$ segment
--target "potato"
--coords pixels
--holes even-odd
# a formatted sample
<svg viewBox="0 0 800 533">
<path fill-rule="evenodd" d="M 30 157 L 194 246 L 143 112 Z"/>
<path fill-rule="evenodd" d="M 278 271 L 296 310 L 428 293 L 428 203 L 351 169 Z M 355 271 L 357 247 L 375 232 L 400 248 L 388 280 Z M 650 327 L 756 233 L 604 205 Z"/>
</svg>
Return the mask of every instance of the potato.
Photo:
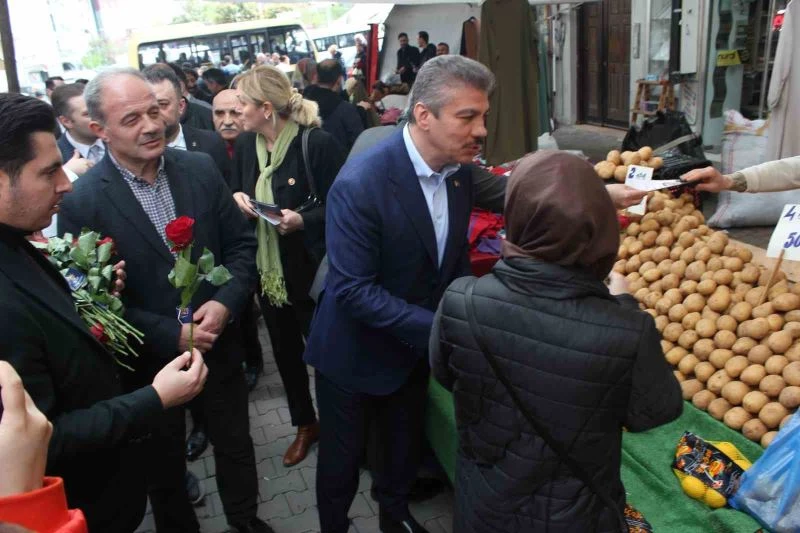
<svg viewBox="0 0 800 533">
<path fill-rule="evenodd" d="M 738 326 L 738 322 L 732 316 L 728 315 L 724 315 L 717 319 L 716 324 L 718 331 L 728 331 L 734 334 L 733 341 L 735 344 L 737 338 L 734 333 Z M 730 348 L 730 346 L 725 346 L 725 348 Z M 734 344 L 732 342 L 731 346 Z"/>
<path fill-rule="evenodd" d="M 660 228 L 660 226 L 655 218 L 654 214 L 653 216 L 646 218 L 648 219 L 643 218 L 641 224 L 641 232 L 646 233 L 652 231 L 658 231 Z M 652 215 L 652 213 L 647 214 Z"/>
<path fill-rule="evenodd" d="M 733 356 L 725 362 L 724 367 L 725 371 L 730 377 L 735 379 L 739 377 L 744 370 L 749 366 L 749 362 L 747 358 L 743 356 Z"/>
<path fill-rule="evenodd" d="M 670 252 L 670 259 L 676 262 L 680 260 L 680 258 L 684 251 L 684 248 L 680 246 L 673 246 Z"/>
<path fill-rule="evenodd" d="M 680 305 L 684 298 L 681 292 L 676 288 L 672 288 L 665 291 L 663 297 L 669 299 L 673 304 L 673 306 Z"/>
<path fill-rule="evenodd" d="M 712 392 L 716 394 L 720 394 L 723 387 L 732 380 L 724 370 L 719 370 L 711 376 L 706 384 L 706 388 Z"/>
<path fill-rule="evenodd" d="M 765 338 L 771 331 L 768 321 L 764 318 L 757 318 L 755 319 L 743 322 L 738 328 L 737 332 L 740 337 L 749 337 L 758 340 Z"/>
<path fill-rule="evenodd" d="M 757 345 L 758 345 L 757 341 L 747 337 L 740 337 L 736 342 L 731 349 L 735 355 L 747 355 L 750 350 Z"/>
<path fill-rule="evenodd" d="M 662 288 L 666 291 L 675 290 L 679 296 L 681 298 L 673 303 L 680 303 L 684 297 L 678 289 L 680 282 L 680 278 L 674 274 L 669 273 L 669 271 L 665 274 L 663 270 L 659 266 L 659 269 L 662 273 L 663 276 L 661 280 Z"/>
<path fill-rule="evenodd" d="M 754 287 L 753 289 L 749 290 L 745 296 L 745 301 L 750 304 L 754 307 L 759 305 L 764 288 L 762 287 Z"/>
<path fill-rule="evenodd" d="M 688 355 L 687 350 L 683 348 L 678 346 L 671 349 L 665 353 L 665 358 L 669 364 L 673 366 L 677 366 L 684 357 Z"/>
<path fill-rule="evenodd" d="M 674 347 L 674 344 L 668 341 L 661 339 L 660 344 L 662 349 L 662 353 L 666 354 L 666 353 Z"/>
<path fill-rule="evenodd" d="M 767 340 L 767 344 L 774 354 L 784 354 L 791 346 L 794 341 L 790 332 L 782 331 L 777 331 L 770 335 Z"/>
<path fill-rule="evenodd" d="M 695 261 L 699 261 L 704 263 L 708 262 L 711 258 L 713 254 L 712 250 L 707 246 L 702 246 L 697 252 L 695 256 Z M 708 267 L 705 265 L 704 271 L 709 271 Z"/>
<path fill-rule="evenodd" d="M 800 322 L 792 321 L 790 322 L 786 322 L 783 327 L 783 330 L 788 332 L 792 335 L 793 339 L 800 338 Z"/>
<path fill-rule="evenodd" d="M 713 276 L 713 273 L 719 270 L 724 268 L 722 260 L 720 257 L 711 257 L 707 262 L 707 271 L 711 271 Z"/>
<path fill-rule="evenodd" d="M 752 314 L 754 318 L 764 318 L 774 313 L 774 309 L 771 302 L 767 302 L 754 308 Z"/>
<path fill-rule="evenodd" d="M 660 315 L 654 310 L 649 310 L 654 313 L 655 317 L 655 325 L 657 330 L 662 334 L 663 331 L 670 322 L 668 318 L 664 315 Z"/>
<path fill-rule="evenodd" d="M 695 293 L 697 285 L 697 282 L 692 280 L 684 280 L 680 285 L 679 289 L 684 295 L 688 296 Z"/>
<path fill-rule="evenodd" d="M 716 334 L 717 330 L 715 322 L 708 319 L 702 319 L 696 323 L 695 329 L 701 338 L 711 338 Z"/>
<path fill-rule="evenodd" d="M 697 250 L 691 247 L 685 249 L 683 253 L 680 255 L 680 259 L 684 261 L 688 264 L 694 261 Z M 677 234 L 678 230 L 677 229 L 672 232 Z"/>
<path fill-rule="evenodd" d="M 700 361 L 694 368 L 694 373 L 696 378 L 703 383 L 706 383 L 708 380 L 714 373 L 716 369 L 710 362 L 704 361 Z"/>
<path fill-rule="evenodd" d="M 643 303 L 644 303 L 646 307 L 651 308 L 655 308 L 656 303 L 661 299 L 663 295 L 659 292 L 650 292 L 645 298 Z"/>
<path fill-rule="evenodd" d="M 699 312 L 692 312 L 683 317 L 681 323 L 685 330 L 693 330 L 697 323 L 702 317 Z"/>
<path fill-rule="evenodd" d="M 644 246 L 641 241 L 637 240 L 628 245 L 629 253 L 634 256 L 644 251 Z M 644 262 L 648 259 L 643 259 Z M 643 258 L 638 258 L 641 259 Z M 638 271 L 638 266 L 637 269 Z"/>
<path fill-rule="evenodd" d="M 693 344 L 692 348 L 692 352 L 702 361 L 706 361 L 710 355 L 716 348 L 713 340 L 708 338 L 704 339 L 699 339 L 698 335 L 698 340 Z"/>
<path fill-rule="evenodd" d="M 758 364 L 764 364 L 773 354 L 769 347 L 765 345 L 760 344 L 755 346 L 749 351 L 747 355 L 748 359 L 751 363 Z"/>
<path fill-rule="evenodd" d="M 786 383 L 791 386 L 800 386 L 800 362 L 791 362 L 784 368 L 781 375 Z"/>
<path fill-rule="evenodd" d="M 709 296 L 713 294 L 717 287 L 717 283 L 712 279 L 699 282 L 696 291 L 700 294 L 704 296 Z"/>
<path fill-rule="evenodd" d="M 727 330 L 720 330 L 715 334 L 714 339 L 714 344 L 718 347 L 724 349 L 729 349 L 733 347 L 737 339 L 736 335 L 732 332 Z"/>
<path fill-rule="evenodd" d="M 706 271 L 706 265 L 704 261 L 700 260 L 695 260 L 689 264 L 685 272 L 685 278 L 694 281 L 700 281 L 702 276 Z"/>
<path fill-rule="evenodd" d="M 603 179 L 609 179 L 613 177 L 615 168 L 616 168 L 614 164 L 607 161 L 603 161 L 595 165 L 595 169 L 599 177 Z"/>
<path fill-rule="evenodd" d="M 732 405 L 736 406 L 741 405 L 743 397 L 750 391 L 750 387 L 741 381 L 732 381 L 723 386 L 721 393 L 722 397 L 726 399 Z"/>
<path fill-rule="evenodd" d="M 772 331 L 775 332 L 779 331 L 783 328 L 784 324 L 784 320 L 782 316 L 778 314 L 772 314 L 766 317 Z M 791 337 L 791 332 L 788 332 Z"/>
<path fill-rule="evenodd" d="M 670 309 L 673 305 L 672 301 L 666 298 L 661 298 L 657 303 L 656 301 L 655 310 L 661 315 L 667 315 Z"/>
<path fill-rule="evenodd" d="M 781 392 L 786 386 L 784 379 L 780 376 L 774 375 L 768 375 L 763 378 L 759 385 L 759 390 L 771 398 L 778 398 Z"/>
<path fill-rule="evenodd" d="M 653 249 L 649 248 L 644 248 L 642 243 L 640 241 L 636 241 L 638 245 L 643 247 L 638 253 L 639 258 L 643 265 L 647 263 L 652 262 L 654 267 L 655 263 L 652 260 L 653 253 Z"/>
<path fill-rule="evenodd" d="M 677 382 L 681 383 L 687 379 L 684 375 L 677 370 L 674 370 L 673 373 Z"/>
<path fill-rule="evenodd" d="M 789 364 L 789 360 L 785 356 L 781 355 L 773 355 L 765 362 L 764 366 L 767 374 L 780 375 L 785 367 Z"/>
<path fill-rule="evenodd" d="M 750 264 L 746 264 L 742 270 L 742 274 L 741 278 L 743 282 L 750 284 L 756 283 L 760 276 L 760 272 L 758 268 L 754 265 Z"/>
<path fill-rule="evenodd" d="M 705 298 L 699 294 L 695 293 L 687 296 L 683 303 L 686 308 L 688 312 L 700 312 L 704 309 L 705 305 Z"/>
<path fill-rule="evenodd" d="M 741 272 L 744 266 L 744 262 L 738 257 L 727 257 L 723 259 L 723 264 L 724 268 L 732 272 Z"/>
<path fill-rule="evenodd" d="M 694 355 L 692 354 L 688 354 L 682 358 L 678 365 L 678 369 L 685 375 L 693 375 L 695 366 L 701 361 Z"/>
<path fill-rule="evenodd" d="M 702 275 L 700 279 L 700 282 L 707 280 L 712 280 L 713 282 L 713 278 L 714 272 L 710 271 L 711 270 L 706 270 Z"/>
<path fill-rule="evenodd" d="M 760 443 L 762 447 L 766 448 L 771 444 L 775 437 L 779 433 L 776 431 L 770 431 L 768 432 L 762 436 Z"/>
<path fill-rule="evenodd" d="M 673 262 L 670 268 L 670 273 L 675 275 L 679 278 L 682 278 L 685 272 L 687 265 L 685 261 L 678 259 Z"/>
<path fill-rule="evenodd" d="M 744 423 L 741 430 L 744 436 L 750 440 L 756 442 L 760 442 L 763 437 L 769 430 L 759 418 L 754 418 Z"/>
<path fill-rule="evenodd" d="M 783 389 L 779 395 L 779 401 L 782 405 L 788 409 L 794 409 L 800 406 L 800 387 L 796 386 L 788 386 Z"/>
<path fill-rule="evenodd" d="M 733 280 L 733 274 L 730 270 L 726 269 L 722 269 L 714 272 L 713 277 L 714 281 L 719 285 L 724 285 L 729 286 Z"/>
<path fill-rule="evenodd" d="M 762 392 L 754 390 L 747 393 L 742 400 L 741 404 L 744 409 L 753 415 L 757 415 L 765 404 L 769 403 L 769 397 Z"/>
<path fill-rule="evenodd" d="M 643 261 L 638 270 L 638 273 L 642 275 L 647 271 L 656 268 L 656 263 L 651 260 L 644 260 L 643 258 L 644 252 L 639 254 L 639 258 Z"/>
<path fill-rule="evenodd" d="M 762 379 L 767 375 L 766 369 L 763 365 L 753 364 L 744 369 L 739 376 L 740 381 L 749 386 L 757 387 Z"/>
<path fill-rule="evenodd" d="M 758 282 L 758 285 L 762 287 L 766 286 L 771 274 L 771 271 L 764 268 L 761 272 Z M 785 279 L 785 273 L 779 270 L 774 273 L 774 282 L 777 283 L 780 281 Z"/>
<path fill-rule="evenodd" d="M 724 416 L 732 407 L 724 398 L 717 398 L 710 403 L 707 410 L 710 415 L 714 418 L 718 420 L 723 420 Z"/>
<path fill-rule="evenodd" d="M 726 412 L 723 418 L 723 422 L 729 427 L 736 430 L 740 430 L 744 424 L 753 418 L 751 414 L 746 411 L 741 407 L 733 407 Z"/>
<path fill-rule="evenodd" d="M 684 332 L 683 328 L 681 324 L 675 323 L 669 323 L 664 329 L 662 333 L 663 338 L 671 342 L 677 342 L 680 336 Z"/>
<path fill-rule="evenodd" d="M 654 310 L 650 309 L 643 309 L 643 311 L 654 319 L 654 320 L 658 318 L 659 316 Z M 644 304 L 640 304 L 640 308 L 644 308 Z"/>
<path fill-rule="evenodd" d="M 715 325 L 717 320 L 721 317 L 721 314 L 717 312 L 712 310 L 706 306 L 701 313 L 701 318 L 712 321 Z"/>
<path fill-rule="evenodd" d="M 721 369 L 725 367 L 726 363 L 734 356 L 732 351 L 724 349 L 715 349 L 709 355 L 708 359 L 717 369 Z"/>
<path fill-rule="evenodd" d="M 730 306 L 731 300 L 731 296 L 729 290 L 723 290 L 723 286 L 718 289 L 709 298 L 707 304 L 710 309 L 716 312 L 724 312 Z"/>
<path fill-rule="evenodd" d="M 761 420 L 768 429 L 777 429 L 782 419 L 788 414 L 788 410 L 780 402 L 770 402 L 762 408 L 758 415 Z"/>
<path fill-rule="evenodd" d="M 659 169 L 664 166 L 663 165 L 663 158 L 661 157 L 652 157 L 649 161 L 650 166 L 654 169 Z"/>
<path fill-rule="evenodd" d="M 685 307 L 681 304 L 677 304 L 672 306 L 669 310 L 668 315 L 669 319 L 673 322 L 678 323 L 685 317 L 688 312 Z"/>
<path fill-rule="evenodd" d="M 621 154 L 619 150 L 612 150 L 607 153 L 606 161 L 613 163 L 615 165 L 619 165 L 621 162 Z"/>
<path fill-rule="evenodd" d="M 695 236 L 690 233 L 686 232 L 679 235 L 677 239 L 678 244 L 684 248 L 688 248 L 695 243 Z"/>
<path fill-rule="evenodd" d="M 788 282 L 784 279 L 776 283 L 769 288 L 768 293 L 768 298 L 771 302 L 781 295 L 789 292 Z"/>
<path fill-rule="evenodd" d="M 621 166 L 616 166 L 613 172 L 612 176 L 617 182 L 624 183 L 628 172 L 628 167 L 624 165 L 619 165 Z"/>
<path fill-rule="evenodd" d="M 699 391 L 703 390 L 703 384 L 695 379 L 689 379 L 680 383 L 682 391 L 683 399 L 686 400 L 691 400 L 694 395 Z"/>
<path fill-rule="evenodd" d="M 693 405 L 699 409 L 706 410 L 711 402 L 717 398 L 715 394 L 707 390 L 700 390 L 691 398 Z"/>
<path fill-rule="evenodd" d="M 647 248 L 654 246 L 658 235 L 657 231 L 652 230 L 646 232 L 639 235 L 640 242 Z M 653 221 L 654 222 L 657 224 L 657 222 Z"/>
<path fill-rule="evenodd" d="M 800 361 L 800 341 L 797 341 L 784 354 L 790 362 L 795 362 Z"/>
<path fill-rule="evenodd" d="M 785 293 L 786 294 L 781 294 L 771 300 L 771 302 L 776 310 L 782 312 L 787 312 L 797 310 L 800 306 L 800 298 L 797 294 Z"/>
<path fill-rule="evenodd" d="M 682 347 L 688 350 L 692 348 L 697 342 L 699 338 L 699 336 L 696 331 L 692 330 L 687 330 L 682 333 L 678 339 L 677 343 Z"/>
<path fill-rule="evenodd" d="M 638 154 L 640 155 L 642 161 L 647 161 L 651 159 L 653 155 L 653 150 L 650 146 L 646 146 L 644 147 L 643 147 L 638 150 Z"/>
</svg>

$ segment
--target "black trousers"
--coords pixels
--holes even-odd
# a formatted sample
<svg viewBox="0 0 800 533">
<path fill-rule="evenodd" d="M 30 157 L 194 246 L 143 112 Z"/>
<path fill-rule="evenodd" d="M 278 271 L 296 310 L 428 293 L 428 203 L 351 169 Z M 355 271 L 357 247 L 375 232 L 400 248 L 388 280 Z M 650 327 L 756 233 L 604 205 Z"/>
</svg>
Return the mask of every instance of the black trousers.
<svg viewBox="0 0 800 533">
<path fill-rule="evenodd" d="M 271 305 L 265 297 L 260 296 L 262 313 L 268 329 L 276 364 L 284 386 L 293 427 L 313 424 L 317 419 L 310 392 L 308 370 L 303 358 L 305 347 L 304 338 L 308 332 L 314 308 L 312 300 L 302 300 L 279 308 Z"/>
<path fill-rule="evenodd" d="M 256 516 L 258 501 L 258 481 L 253 444 L 249 429 L 248 404 L 248 393 L 241 362 L 240 333 L 238 327 L 225 330 L 212 351 L 205 356 L 209 371 L 204 390 L 198 397 L 205 411 L 207 433 L 214 448 L 217 483 L 227 521 L 233 525 L 246 523 Z M 165 411 L 161 422 L 146 445 L 148 491 L 157 531 L 163 533 L 199 531 L 199 524 L 186 494 L 185 427 L 184 408 L 177 407 Z"/>
<path fill-rule="evenodd" d="M 348 512 L 358 488 L 359 467 L 365 448 L 369 423 L 377 424 L 382 445 L 374 482 L 379 503 L 384 511 L 402 518 L 408 509 L 408 498 L 419 467 L 424 427 L 424 414 L 429 372 L 427 362 L 421 359 L 403 386 L 388 396 L 378 396 L 346 390 L 328 379 L 321 372 L 316 372 L 316 388 L 321 424 L 318 459 L 316 492 L 322 533 L 346 533 L 349 527 Z"/>
</svg>

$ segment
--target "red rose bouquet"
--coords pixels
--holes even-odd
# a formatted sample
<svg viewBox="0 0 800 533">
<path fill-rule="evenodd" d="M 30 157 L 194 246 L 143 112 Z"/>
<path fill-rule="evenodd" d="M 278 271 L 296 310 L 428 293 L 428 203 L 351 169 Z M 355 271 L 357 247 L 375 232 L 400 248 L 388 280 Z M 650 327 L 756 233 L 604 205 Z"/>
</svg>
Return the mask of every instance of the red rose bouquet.
<svg viewBox="0 0 800 533">
<path fill-rule="evenodd" d="M 114 254 L 114 241 L 108 237 L 101 239 L 98 233 L 84 229 L 76 240 L 71 234 L 65 234 L 63 238 L 53 237 L 44 242 L 32 241 L 33 245 L 43 252 L 64 277 L 69 287 L 78 312 L 94 337 L 105 346 L 120 365 L 131 369 L 116 356 L 138 356 L 130 343 L 142 344 L 143 334 L 122 318 L 124 314 L 124 304 L 114 293 L 114 268 L 111 259 Z"/>
<path fill-rule="evenodd" d="M 215 266 L 215 258 L 212 252 L 205 247 L 196 264 L 191 262 L 194 236 L 193 235 L 194 218 L 182 216 L 170 222 L 166 227 L 165 232 L 172 252 L 177 254 L 175 265 L 169 274 L 169 281 L 177 289 L 181 289 L 180 300 L 180 306 L 177 310 L 178 321 L 182 324 L 190 324 L 189 351 L 193 350 L 193 333 L 194 325 L 192 313 L 191 301 L 195 293 L 203 281 L 207 281 L 212 285 L 218 287 L 232 280 L 232 276 L 224 265 Z"/>
</svg>

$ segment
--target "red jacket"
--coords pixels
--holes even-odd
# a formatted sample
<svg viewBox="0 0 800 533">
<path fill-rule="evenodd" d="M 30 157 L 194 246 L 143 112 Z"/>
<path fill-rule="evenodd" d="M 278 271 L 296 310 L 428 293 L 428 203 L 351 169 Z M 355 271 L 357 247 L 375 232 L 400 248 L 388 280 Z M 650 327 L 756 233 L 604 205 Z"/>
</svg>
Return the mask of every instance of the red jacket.
<svg viewBox="0 0 800 533">
<path fill-rule="evenodd" d="M 63 480 L 56 477 L 44 477 L 43 488 L 30 492 L 0 498 L 0 521 L 22 526 L 38 533 L 88 533 L 86 522 L 81 510 L 68 510 Z"/>
</svg>

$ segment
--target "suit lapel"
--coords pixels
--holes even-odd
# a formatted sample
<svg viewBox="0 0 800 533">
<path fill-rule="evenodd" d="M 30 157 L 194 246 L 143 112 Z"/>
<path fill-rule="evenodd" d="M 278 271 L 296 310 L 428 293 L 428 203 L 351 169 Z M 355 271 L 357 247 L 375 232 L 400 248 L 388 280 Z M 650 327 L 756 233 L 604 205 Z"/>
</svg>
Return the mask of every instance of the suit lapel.
<svg viewBox="0 0 800 533">
<path fill-rule="evenodd" d="M 103 173 L 105 184 L 104 191 L 111 203 L 130 223 L 130 227 L 137 231 L 151 247 L 165 259 L 171 262 L 175 260 L 149 218 L 120 173 L 107 155 L 101 163 L 106 166 Z"/>
<path fill-rule="evenodd" d="M 85 336 L 98 345 L 102 346 L 89 331 L 87 327 L 75 309 L 71 295 L 67 294 L 62 277 L 45 258 L 33 259 L 41 266 L 41 270 L 30 263 L 24 255 L 25 251 L 13 249 L 0 240 L 3 260 L 0 264 L 0 269 L 19 290 L 75 327 Z M 41 276 L 47 276 L 52 273 L 52 279 L 43 280 Z M 61 294 L 53 293 L 56 291 L 65 291 Z"/>
<path fill-rule="evenodd" d="M 396 161 L 394 166 L 397 170 L 389 176 L 393 184 L 393 191 L 404 211 L 411 221 L 423 243 L 433 264 L 438 268 L 438 258 L 436 238 L 433 224 L 422 189 L 412 163 L 406 149 L 401 131 L 394 138 Z"/>
<path fill-rule="evenodd" d="M 471 185 L 465 177 L 466 173 L 463 166 L 461 169 L 446 180 L 448 196 L 448 215 L 449 227 L 446 248 L 442 263 L 442 271 L 447 273 L 454 263 L 458 263 L 461 259 L 461 255 L 467 234 L 469 222 L 469 189 Z"/>
<path fill-rule="evenodd" d="M 186 126 L 182 126 L 185 144 L 188 151 L 201 151 L 197 137 L 194 133 L 193 128 Z"/>
<path fill-rule="evenodd" d="M 174 157 L 172 150 L 165 151 L 165 167 L 168 178 L 170 189 L 175 205 L 176 217 L 184 216 L 195 217 L 195 208 L 192 194 L 191 185 L 189 181 L 191 178 L 188 174 L 183 164 Z"/>
</svg>

